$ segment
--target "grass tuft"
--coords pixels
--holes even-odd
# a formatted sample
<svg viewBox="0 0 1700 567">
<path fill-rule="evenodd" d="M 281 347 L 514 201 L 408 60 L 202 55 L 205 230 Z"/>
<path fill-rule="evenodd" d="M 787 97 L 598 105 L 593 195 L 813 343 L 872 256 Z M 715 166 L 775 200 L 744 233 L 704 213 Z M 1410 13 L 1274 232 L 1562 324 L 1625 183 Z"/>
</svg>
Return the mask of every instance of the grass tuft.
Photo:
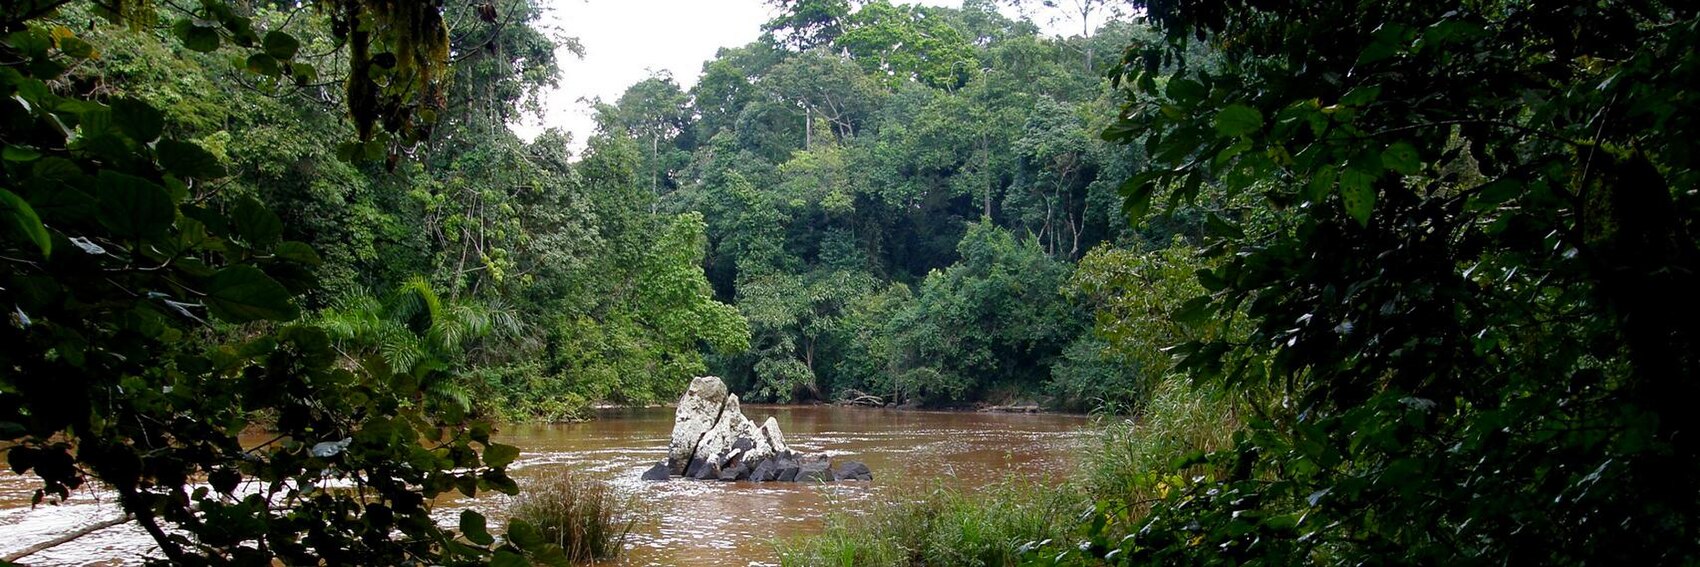
<svg viewBox="0 0 1700 567">
<path fill-rule="evenodd" d="M 527 522 L 542 532 L 549 542 L 560 546 L 569 560 L 578 563 L 610 559 L 619 554 L 638 517 L 635 500 L 611 488 L 604 480 L 577 475 L 569 471 L 560 471 L 544 478 L 527 488 L 513 503 L 511 518 Z"/>
<path fill-rule="evenodd" d="M 979 566 L 989 567 L 1019 565 L 1023 551 L 1067 536 L 1084 502 L 1076 492 L 1026 484 L 1008 483 L 969 494 L 950 488 L 939 488 L 918 500 L 886 502 L 866 515 L 829 515 L 823 533 L 777 543 L 782 566 L 898 566 L 921 565 Z"/>
</svg>

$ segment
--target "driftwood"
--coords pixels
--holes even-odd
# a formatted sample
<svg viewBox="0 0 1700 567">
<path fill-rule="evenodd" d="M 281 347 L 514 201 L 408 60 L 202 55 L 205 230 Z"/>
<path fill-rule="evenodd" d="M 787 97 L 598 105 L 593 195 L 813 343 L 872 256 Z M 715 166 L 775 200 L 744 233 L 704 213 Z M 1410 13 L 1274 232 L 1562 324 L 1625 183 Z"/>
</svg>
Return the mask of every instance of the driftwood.
<svg viewBox="0 0 1700 567">
<path fill-rule="evenodd" d="M 1027 404 L 1025 405 L 1011 405 L 987 407 L 980 410 L 982 412 L 1020 413 L 1039 413 L 1042 408 L 1036 404 Z"/>
<path fill-rule="evenodd" d="M 0 560 L 8 563 L 16 562 L 27 556 L 67 543 L 95 532 L 126 523 L 132 520 L 133 516 L 127 514 L 120 517 L 96 523 L 73 531 L 56 538 L 30 546 L 1 558 Z"/>
<path fill-rule="evenodd" d="M 882 407 L 886 404 L 881 397 L 854 390 L 846 390 L 841 395 L 838 403 L 842 405 L 862 406 L 871 407 Z"/>
</svg>

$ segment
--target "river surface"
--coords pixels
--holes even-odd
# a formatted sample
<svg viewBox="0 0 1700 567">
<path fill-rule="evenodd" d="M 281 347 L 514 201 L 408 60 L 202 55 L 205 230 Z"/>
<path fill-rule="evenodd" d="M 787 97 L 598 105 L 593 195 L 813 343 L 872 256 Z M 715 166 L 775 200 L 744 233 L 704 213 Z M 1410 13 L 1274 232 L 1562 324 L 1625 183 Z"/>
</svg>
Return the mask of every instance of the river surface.
<svg viewBox="0 0 1700 567">
<path fill-rule="evenodd" d="M 646 512 L 628 539 L 618 565 L 764 565 L 777 563 L 774 540 L 819 531 L 827 513 L 858 514 L 882 499 L 902 498 L 944 486 L 971 489 L 1014 477 L 1037 481 L 1061 480 L 1069 475 L 1084 440 L 1087 420 L 1080 416 L 902 411 L 853 408 L 746 405 L 743 412 L 758 423 L 775 415 L 789 444 L 798 451 L 827 452 L 839 460 L 860 460 L 873 470 L 875 481 L 822 484 L 689 481 L 643 482 L 638 475 L 664 457 L 673 421 L 672 408 L 608 410 L 595 420 L 578 424 L 508 426 L 497 434 L 498 440 L 522 448 L 522 456 L 509 470 L 523 485 L 544 474 L 568 469 L 605 478 L 640 501 Z M 0 474 L 0 557 L 75 529 L 122 515 L 111 496 L 95 489 L 78 490 L 66 504 L 29 507 L 35 483 L 7 471 Z M 154 549 L 149 539 L 132 523 L 100 531 L 22 560 L 26 565 L 132 565 Z M 451 527 L 462 508 L 475 507 L 500 524 L 510 501 L 504 495 L 481 495 L 476 499 L 442 499 L 435 514 Z"/>
</svg>

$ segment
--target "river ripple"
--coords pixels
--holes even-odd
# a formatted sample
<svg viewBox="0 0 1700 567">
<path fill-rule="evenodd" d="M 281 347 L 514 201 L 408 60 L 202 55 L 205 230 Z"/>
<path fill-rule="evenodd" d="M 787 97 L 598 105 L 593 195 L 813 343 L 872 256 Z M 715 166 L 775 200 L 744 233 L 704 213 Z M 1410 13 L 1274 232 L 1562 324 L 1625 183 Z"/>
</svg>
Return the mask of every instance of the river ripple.
<svg viewBox="0 0 1700 567">
<path fill-rule="evenodd" d="M 1088 422 L 1079 416 L 897 411 L 853 408 L 745 405 L 744 412 L 759 423 L 771 414 L 794 449 L 865 462 L 874 471 L 875 481 L 828 484 L 728 483 L 691 481 L 645 482 L 638 479 L 642 471 L 663 458 L 674 417 L 670 408 L 607 410 L 592 421 L 578 424 L 509 426 L 497 434 L 500 441 L 521 447 L 523 455 L 509 470 L 523 485 L 544 474 L 565 468 L 603 477 L 643 502 L 649 511 L 627 542 L 627 553 L 616 563 L 624 565 L 764 565 L 776 562 L 773 540 L 819 531 L 827 512 L 861 513 L 882 497 L 904 497 L 945 485 L 972 489 L 1014 476 L 1039 481 L 1059 480 L 1070 472 Z M 98 490 L 82 490 L 65 504 L 29 508 L 30 478 L 0 473 L 0 555 L 120 514 L 114 499 Z M 28 565 L 134 565 L 153 549 L 146 535 L 132 524 L 108 529 L 25 559 Z M 472 507 L 501 522 L 508 500 L 500 494 L 470 499 L 445 499 L 439 504 L 438 517 L 451 526 L 461 509 Z"/>
</svg>

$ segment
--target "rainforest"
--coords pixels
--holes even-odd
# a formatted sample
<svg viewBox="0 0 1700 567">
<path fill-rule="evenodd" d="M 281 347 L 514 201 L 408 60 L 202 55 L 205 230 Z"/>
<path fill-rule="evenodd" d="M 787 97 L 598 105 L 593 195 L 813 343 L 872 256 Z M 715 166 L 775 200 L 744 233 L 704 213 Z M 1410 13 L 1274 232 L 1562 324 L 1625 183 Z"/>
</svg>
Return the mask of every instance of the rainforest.
<svg viewBox="0 0 1700 567">
<path fill-rule="evenodd" d="M 0 564 L 59 564 L 39 553 L 117 525 L 137 547 L 127 562 L 178 565 L 699 563 L 708 556 L 662 554 L 682 500 L 708 498 L 732 509 L 767 487 L 636 482 L 673 404 L 699 376 L 717 376 L 754 411 L 774 411 L 803 447 L 868 454 L 875 479 L 869 487 L 799 487 L 768 513 L 810 520 L 763 536 L 704 527 L 751 563 L 796 565 L 1683 564 L 1700 561 L 1700 396 L 1700 122 L 1700 8 L 1681 1 L 966 0 L 957 5 L 870 0 L 746 0 L 768 16 L 690 71 L 654 70 L 616 95 L 584 100 L 591 128 L 551 123 L 547 109 L 571 62 L 599 55 L 573 31 L 604 26 L 642 37 L 665 9 L 608 21 L 557 20 L 571 11 L 546 0 L 0 0 L 0 448 L 11 471 L 0 484 L 0 536 L 27 536 L 37 508 L 69 510 L 48 546 L 0 547 Z M 84 516 L 84 501 L 104 501 L 110 520 Z"/>
</svg>

